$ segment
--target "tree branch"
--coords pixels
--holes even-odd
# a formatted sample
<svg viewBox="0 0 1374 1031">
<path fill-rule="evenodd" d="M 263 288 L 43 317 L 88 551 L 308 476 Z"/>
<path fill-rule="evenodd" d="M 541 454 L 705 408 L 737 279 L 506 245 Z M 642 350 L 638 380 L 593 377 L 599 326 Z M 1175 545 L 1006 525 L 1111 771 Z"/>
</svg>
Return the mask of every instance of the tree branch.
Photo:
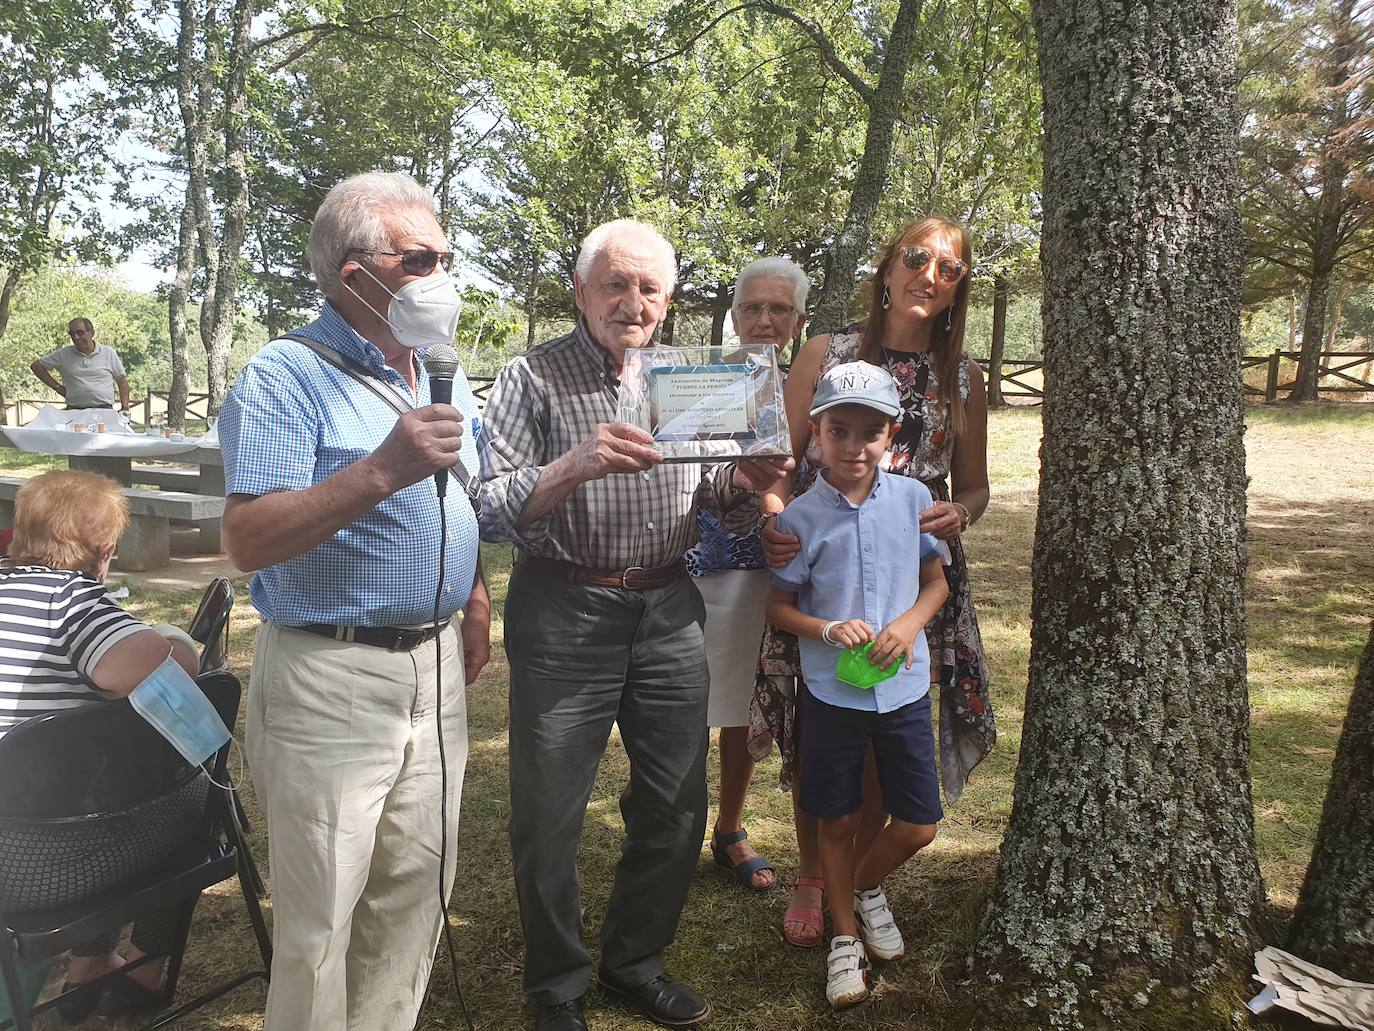
<svg viewBox="0 0 1374 1031">
<path fill-rule="evenodd" d="M 762 10 L 794 23 L 813 41 L 825 63 L 846 81 L 870 108 L 876 99 L 876 90 L 853 70 L 839 55 L 823 29 L 774 0 L 747 0 L 730 8 L 713 18 L 702 28 L 696 32 L 678 49 L 650 60 L 641 66 L 646 69 L 685 54 L 702 38 L 727 17 L 751 8 Z"/>
<path fill-rule="evenodd" d="M 341 23 L 327 22 L 294 28 L 256 42 L 251 46 L 254 52 L 306 33 L 318 33 L 325 34 L 336 31 L 349 31 L 353 32 L 380 21 L 399 19 L 404 14 L 404 10 L 397 10 L 357 21 Z"/>
</svg>

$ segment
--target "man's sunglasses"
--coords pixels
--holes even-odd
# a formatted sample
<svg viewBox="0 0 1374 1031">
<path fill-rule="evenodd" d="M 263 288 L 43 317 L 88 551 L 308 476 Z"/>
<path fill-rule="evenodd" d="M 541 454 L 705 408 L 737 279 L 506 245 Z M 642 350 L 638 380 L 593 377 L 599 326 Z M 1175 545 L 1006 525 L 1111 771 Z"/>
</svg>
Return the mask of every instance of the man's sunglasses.
<svg viewBox="0 0 1374 1031">
<path fill-rule="evenodd" d="M 425 248 L 408 249 L 402 252 L 396 252 L 356 248 L 347 252 L 351 254 L 356 253 L 399 257 L 402 269 L 409 274 L 418 275 L 429 275 L 434 269 L 437 263 L 446 271 L 451 270 L 454 258 L 454 251 L 439 252 Z"/>
<path fill-rule="evenodd" d="M 968 266 L 956 259 L 944 257 L 936 260 L 936 270 L 938 278 L 943 282 L 952 284 L 959 282 L 968 271 Z M 932 262 L 933 256 L 927 249 L 920 247 L 903 247 L 900 252 L 903 265 L 908 269 L 917 272 L 924 270 Z"/>
</svg>

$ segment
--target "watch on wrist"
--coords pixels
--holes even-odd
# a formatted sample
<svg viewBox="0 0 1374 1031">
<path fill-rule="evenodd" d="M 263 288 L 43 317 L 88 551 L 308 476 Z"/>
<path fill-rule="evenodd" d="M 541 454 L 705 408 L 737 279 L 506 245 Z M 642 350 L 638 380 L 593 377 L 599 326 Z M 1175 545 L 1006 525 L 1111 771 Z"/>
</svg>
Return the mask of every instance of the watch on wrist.
<svg viewBox="0 0 1374 1031">
<path fill-rule="evenodd" d="M 958 509 L 961 515 L 960 520 L 960 527 L 961 533 L 969 528 L 972 521 L 971 516 L 967 508 L 961 503 L 955 501 L 950 503 Z"/>
</svg>

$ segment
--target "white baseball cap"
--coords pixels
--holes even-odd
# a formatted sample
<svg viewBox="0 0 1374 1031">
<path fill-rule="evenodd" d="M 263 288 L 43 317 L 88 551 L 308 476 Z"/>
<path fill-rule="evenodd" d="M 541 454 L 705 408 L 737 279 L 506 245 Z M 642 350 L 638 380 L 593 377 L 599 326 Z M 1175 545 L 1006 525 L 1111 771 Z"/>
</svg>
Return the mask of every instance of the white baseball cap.
<svg viewBox="0 0 1374 1031">
<path fill-rule="evenodd" d="M 809 415 L 813 417 L 832 407 L 847 404 L 856 404 L 871 408 L 895 419 L 901 414 L 899 393 L 893 377 L 883 368 L 861 361 L 856 361 L 834 366 L 823 375 L 817 385 Z"/>
</svg>

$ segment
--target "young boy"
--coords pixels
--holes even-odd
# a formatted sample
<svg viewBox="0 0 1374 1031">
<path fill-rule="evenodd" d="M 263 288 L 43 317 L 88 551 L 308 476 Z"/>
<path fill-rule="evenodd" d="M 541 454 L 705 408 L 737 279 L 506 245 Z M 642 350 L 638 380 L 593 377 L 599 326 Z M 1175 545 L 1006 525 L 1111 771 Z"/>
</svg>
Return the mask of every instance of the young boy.
<svg viewBox="0 0 1374 1031">
<path fill-rule="evenodd" d="M 933 503 L 929 491 L 920 481 L 880 471 L 878 465 L 890 442 L 900 408 L 897 388 L 887 371 L 862 361 L 833 367 L 818 383 L 811 411 L 811 430 L 821 449 L 823 467 L 812 488 L 787 506 L 777 527 L 800 538 L 801 551 L 772 577 L 767 614 L 770 623 L 799 637 L 802 667 L 809 690 L 801 765 L 800 807 L 819 820 L 820 861 L 830 895 L 833 932 L 828 960 L 827 999 L 837 1009 L 862 1001 L 868 994 L 868 954 L 888 960 L 901 958 L 905 947 L 881 886 L 884 879 L 934 838 L 941 811 L 930 713 L 928 652 L 923 629 L 949 595 L 941 564 L 948 551 L 932 535 L 919 533 L 919 512 Z M 875 754 L 884 803 L 893 818 L 855 868 L 854 852 L 865 757 L 870 744 Z M 864 690 L 836 678 L 837 649 L 860 645 L 874 641 L 868 660 L 877 667 L 899 662 L 897 675 Z"/>
</svg>

